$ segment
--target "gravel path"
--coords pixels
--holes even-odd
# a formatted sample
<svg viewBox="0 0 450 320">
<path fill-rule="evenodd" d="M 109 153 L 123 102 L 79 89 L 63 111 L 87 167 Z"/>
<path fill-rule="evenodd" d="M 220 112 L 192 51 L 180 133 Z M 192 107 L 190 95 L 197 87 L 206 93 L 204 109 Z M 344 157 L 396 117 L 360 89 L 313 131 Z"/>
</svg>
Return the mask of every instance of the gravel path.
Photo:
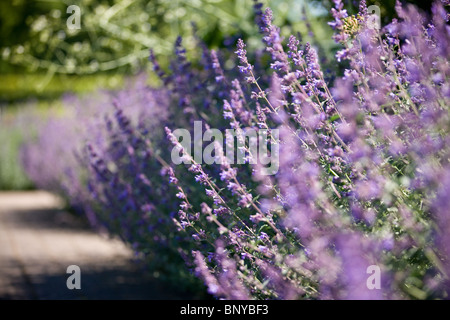
<svg viewBox="0 0 450 320">
<path fill-rule="evenodd" d="M 62 202 L 56 197 L 44 191 L 34 191 L 30 192 L 0 192 L 0 299 L 176 299 L 181 298 L 170 292 L 154 279 L 144 276 L 137 264 L 132 261 L 133 253 L 118 240 L 108 239 L 90 230 L 81 219 L 62 210 Z M 68 265 L 78 265 L 81 270 L 81 290 L 69 290 L 66 285 L 67 278 L 71 275 L 66 272 Z"/>
</svg>

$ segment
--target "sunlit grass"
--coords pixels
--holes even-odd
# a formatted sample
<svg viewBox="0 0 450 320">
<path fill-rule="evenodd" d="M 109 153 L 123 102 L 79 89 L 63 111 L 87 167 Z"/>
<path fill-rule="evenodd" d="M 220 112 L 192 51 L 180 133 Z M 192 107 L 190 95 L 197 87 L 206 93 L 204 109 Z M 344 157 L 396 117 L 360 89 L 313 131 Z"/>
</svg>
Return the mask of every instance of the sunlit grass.
<svg viewBox="0 0 450 320">
<path fill-rule="evenodd" d="M 78 93 L 95 90 L 100 87 L 106 89 L 112 89 L 117 88 L 123 85 L 123 74 L 104 74 L 88 75 L 82 76 L 57 74 L 53 75 L 42 73 L 22 73 L 20 74 L 4 74 L 0 75 L 0 101 L 9 102 L 15 100 L 33 98 L 31 97 L 52 98 L 57 97 L 62 94 L 67 92 Z"/>
</svg>

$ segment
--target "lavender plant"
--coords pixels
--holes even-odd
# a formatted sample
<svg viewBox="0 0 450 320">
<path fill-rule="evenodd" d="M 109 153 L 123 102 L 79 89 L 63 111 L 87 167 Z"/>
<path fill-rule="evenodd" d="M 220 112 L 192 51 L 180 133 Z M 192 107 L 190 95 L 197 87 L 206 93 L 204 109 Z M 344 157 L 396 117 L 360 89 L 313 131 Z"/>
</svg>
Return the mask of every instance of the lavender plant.
<svg viewBox="0 0 450 320">
<path fill-rule="evenodd" d="M 147 262 L 146 267 L 156 276 L 167 280 L 182 279 L 186 286 L 196 286 L 196 280 L 187 272 L 183 271 L 184 262 L 179 253 L 183 236 L 176 234 L 170 218 L 176 208 L 166 183 L 161 178 L 160 172 L 163 167 L 156 159 L 162 160 L 160 153 L 164 151 L 163 128 L 157 127 L 168 118 L 168 95 L 166 91 L 151 89 L 146 84 L 146 77 L 142 75 L 128 84 L 126 88 L 118 92 L 100 92 L 96 96 L 78 98 L 71 96 L 64 97 L 64 110 L 52 116 L 42 125 L 38 136 L 22 146 L 21 155 L 22 163 L 29 177 L 41 188 L 57 192 L 67 199 L 71 207 L 83 212 L 88 218 L 93 227 L 119 237 L 131 246 L 140 259 Z"/>
<path fill-rule="evenodd" d="M 150 262 L 151 269 L 192 284 L 194 275 L 203 281 L 209 293 L 218 298 L 235 299 L 405 299 L 448 298 L 450 269 L 448 199 L 450 191 L 449 142 L 449 40 L 447 3 L 434 3 L 431 17 L 424 16 L 413 6 L 396 5 L 398 18 L 380 29 L 375 28 L 363 0 L 357 15 L 349 16 L 340 0 L 335 0 L 331 25 L 335 32 L 334 39 L 341 47 L 335 58 L 346 69 L 337 79 L 329 79 L 322 70 L 316 49 L 292 35 L 286 42 L 273 22 L 272 11 L 255 2 L 256 19 L 266 50 L 263 54 L 249 55 L 244 40 L 239 39 L 234 50 L 238 63 L 237 69 L 226 70 L 221 62 L 230 52 L 210 50 L 201 45 L 201 65 L 196 66 L 187 60 L 181 37 L 177 39 L 170 71 L 162 70 L 152 52 L 150 56 L 155 72 L 162 80 L 163 89 L 149 89 L 139 80 L 137 87 L 118 93 L 114 101 L 109 98 L 93 107 L 100 112 L 88 115 L 58 129 L 77 127 L 83 133 L 76 135 L 76 156 L 64 164 L 75 171 L 79 200 L 94 222 L 119 235 Z M 193 134 L 196 121 L 202 121 L 202 136 L 209 128 L 234 129 L 235 135 L 228 143 L 240 142 L 239 154 L 244 155 L 245 164 L 235 164 L 225 155 L 227 146 L 215 141 L 211 144 L 217 164 L 200 163 L 173 131 L 182 127 Z M 245 134 L 252 130 L 265 131 L 270 155 L 279 155 L 279 170 L 268 176 L 262 164 L 257 162 Z M 44 139 L 52 130 L 41 131 L 41 140 L 35 148 L 49 147 L 48 154 L 56 154 L 58 144 Z M 173 149 L 183 158 L 184 166 L 171 163 Z M 379 271 L 379 283 L 369 276 L 373 270 Z M 60 176 L 52 176 L 57 187 L 64 185 Z M 24 157 L 28 168 L 38 158 Z M 29 170 L 33 181 L 46 181 L 35 175 Z"/>
<path fill-rule="evenodd" d="M 211 293 L 219 297 L 238 299 L 251 297 L 284 299 L 301 298 L 341 299 L 422 298 L 446 295 L 446 269 L 444 203 L 436 204 L 437 196 L 449 190 L 439 177 L 446 177 L 448 168 L 448 95 L 445 83 L 448 71 L 448 41 L 447 14 L 441 3 L 434 4 L 431 24 L 424 25 L 424 17 L 413 7 L 403 8 L 397 3 L 398 18 L 381 31 L 368 25 L 369 17 L 364 0 L 357 16 L 348 16 L 340 1 L 335 1 L 334 21 L 329 24 L 336 30 L 334 39 L 344 47 L 335 55 L 338 61 L 348 60 L 348 68 L 330 89 L 321 70 L 316 51 L 307 43 L 302 46 L 294 36 L 290 37 L 285 51 L 279 29 L 272 24 L 272 13 L 269 9 L 258 19 L 273 71 L 270 87 L 264 91 L 258 80 L 259 75 L 248 59 L 244 41 L 238 40 L 236 52 L 243 81 L 251 93 L 249 101 L 241 94 L 238 80 L 233 81 L 232 102 L 224 100 L 224 117 L 230 120 L 231 128 L 271 128 L 280 130 L 280 172 L 272 177 L 262 177 L 254 167 L 252 175 L 259 188 L 249 192 L 247 168 L 232 167 L 223 159 L 219 177 L 210 175 L 185 152 L 191 163 L 189 170 L 195 174 L 195 180 L 204 186 L 210 202 L 201 204 L 202 214 L 194 221 L 186 218 L 189 213 L 199 211 L 191 202 L 181 186 L 177 185 L 182 201 L 177 223 L 201 243 L 209 243 L 215 251 L 193 250 L 197 274 L 203 278 Z M 367 284 L 367 271 L 370 266 L 378 266 L 382 272 L 381 290 L 371 290 Z M 180 151 L 184 149 L 168 129 L 168 137 Z M 217 232 L 204 232 L 211 229 L 210 225 L 217 227 Z"/>
</svg>

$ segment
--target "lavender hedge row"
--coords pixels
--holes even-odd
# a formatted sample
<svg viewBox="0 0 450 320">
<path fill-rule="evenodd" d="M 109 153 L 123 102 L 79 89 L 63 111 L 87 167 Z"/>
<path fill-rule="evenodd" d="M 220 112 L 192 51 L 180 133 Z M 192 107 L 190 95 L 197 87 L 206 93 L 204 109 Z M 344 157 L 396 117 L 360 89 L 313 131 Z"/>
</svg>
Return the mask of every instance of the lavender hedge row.
<svg viewBox="0 0 450 320">
<path fill-rule="evenodd" d="M 179 37 L 169 72 L 162 71 L 152 53 L 150 59 L 163 84 L 161 89 L 148 89 L 143 78 L 117 94 L 79 100 L 80 108 L 67 107 L 72 112 L 68 117 L 55 119 L 42 128 L 38 141 L 29 141 L 22 150 L 22 161 L 30 177 L 38 186 L 58 191 L 86 213 L 93 224 L 120 236 L 148 261 L 150 270 L 187 287 L 197 288 L 200 278 L 209 293 L 218 298 L 235 299 L 401 299 L 448 298 L 450 267 L 450 120 L 449 116 L 450 86 L 449 76 L 450 38 L 448 1 L 435 2 L 429 18 L 412 6 L 396 5 L 398 18 L 380 30 L 373 25 L 364 0 L 360 2 L 359 15 L 349 16 L 340 0 L 336 0 L 331 26 L 335 31 L 334 40 L 341 45 L 335 60 L 345 71 L 335 78 L 323 72 L 315 48 L 293 36 L 283 39 L 277 26 L 272 24 L 272 11 L 255 2 L 256 22 L 261 31 L 266 53 L 247 54 L 245 41 L 239 40 L 233 52 L 209 50 L 199 43 L 201 65 L 191 66 Z M 226 146 L 215 141 L 215 158 L 222 160 L 220 165 L 198 164 L 174 133 L 175 129 L 184 128 L 193 133 L 194 121 L 202 121 L 203 130 L 234 128 L 239 141 L 244 141 L 247 163 L 239 165 L 231 164 L 224 155 Z M 279 148 L 279 170 L 273 175 L 263 175 L 261 166 L 251 164 L 250 142 L 245 140 L 245 133 L 252 129 L 268 131 L 267 141 Z M 220 62 L 231 55 L 237 56 L 238 67 L 226 71 Z M 174 147 L 187 165 L 174 165 L 170 157 Z M 380 270 L 380 284 L 369 283 L 370 270 Z"/>
</svg>

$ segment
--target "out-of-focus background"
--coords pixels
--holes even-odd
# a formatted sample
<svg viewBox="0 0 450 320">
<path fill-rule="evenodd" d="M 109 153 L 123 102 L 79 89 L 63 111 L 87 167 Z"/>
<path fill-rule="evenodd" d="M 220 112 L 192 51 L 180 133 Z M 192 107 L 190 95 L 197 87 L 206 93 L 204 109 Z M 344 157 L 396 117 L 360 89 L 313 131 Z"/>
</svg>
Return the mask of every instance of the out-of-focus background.
<svg viewBox="0 0 450 320">
<path fill-rule="evenodd" d="M 20 165 L 19 156 L 20 145 L 25 139 L 35 135 L 39 122 L 49 116 L 64 112 L 61 97 L 67 94 L 88 95 L 99 89 L 114 90 L 122 87 L 127 78 L 142 72 L 149 72 L 148 83 L 157 86 L 160 82 L 151 72 L 151 64 L 147 62 L 151 48 L 165 70 L 168 66 L 168 57 L 173 51 L 173 45 L 178 35 L 182 37 L 189 56 L 196 45 L 193 37 L 198 37 L 210 48 L 234 47 L 238 38 L 244 38 L 249 48 L 261 48 L 262 44 L 254 19 L 253 0 L 13 0 L 0 2 L 0 190 L 7 191 L 31 190 L 35 187 L 26 176 Z M 337 48 L 331 37 L 333 31 L 326 23 L 332 20 L 329 12 L 333 1 L 279 0 L 266 0 L 263 5 L 273 8 L 276 25 L 280 26 L 283 35 L 298 34 L 305 42 L 310 41 L 319 51 L 326 69 L 328 57 L 332 58 Z M 64 206 L 47 194 L 38 193 L 34 200 L 25 193 L 5 193 L 0 196 L 0 212 L 46 212 L 42 227 L 51 228 L 44 223 L 53 219 L 52 212 Z M 37 230 L 26 232 L 22 236 L 7 234 L 8 227 L 19 223 L 18 216 L 33 222 L 32 215 L 8 216 L 10 220 L 1 221 L 6 215 L 2 214 L 0 218 L 0 230 L 6 231 L 0 235 L 19 242 L 28 238 L 32 242 Z M 368 1 L 368 5 L 377 4 L 381 10 L 381 19 L 389 21 L 394 13 L 395 0 L 382 1 Z M 66 23 L 73 13 L 66 10 L 73 5 L 80 7 L 80 29 L 71 30 Z M 357 1 L 348 0 L 346 6 L 349 11 L 358 12 Z M 47 233 L 48 237 L 42 243 L 59 242 L 58 234 Z M 39 289 L 18 297 L 41 297 Z M 0 287 L 13 284 L 5 280 L 5 272 L 0 277 Z M 63 227 L 71 218 L 62 216 L 58 223 Z M 424 1 L 409 1 L 428 9 Z M 224 64 L 229 68 L 236 62 L 231 59 Z M 111 258 L 123 249 L 112 249 Z M 29 207 L 33 202 L 38 201 L 38 207 Z M 97 248 L 105 251 L 99 241 Z M 24 230 L 31 230 L 29 223 Z M 92 275 L 97 271 L 93 266 Z M 7 266 L 1 265 L 3 272 Z M 82 241 L 80 247 L 87 245 Z"/>
</svg>

